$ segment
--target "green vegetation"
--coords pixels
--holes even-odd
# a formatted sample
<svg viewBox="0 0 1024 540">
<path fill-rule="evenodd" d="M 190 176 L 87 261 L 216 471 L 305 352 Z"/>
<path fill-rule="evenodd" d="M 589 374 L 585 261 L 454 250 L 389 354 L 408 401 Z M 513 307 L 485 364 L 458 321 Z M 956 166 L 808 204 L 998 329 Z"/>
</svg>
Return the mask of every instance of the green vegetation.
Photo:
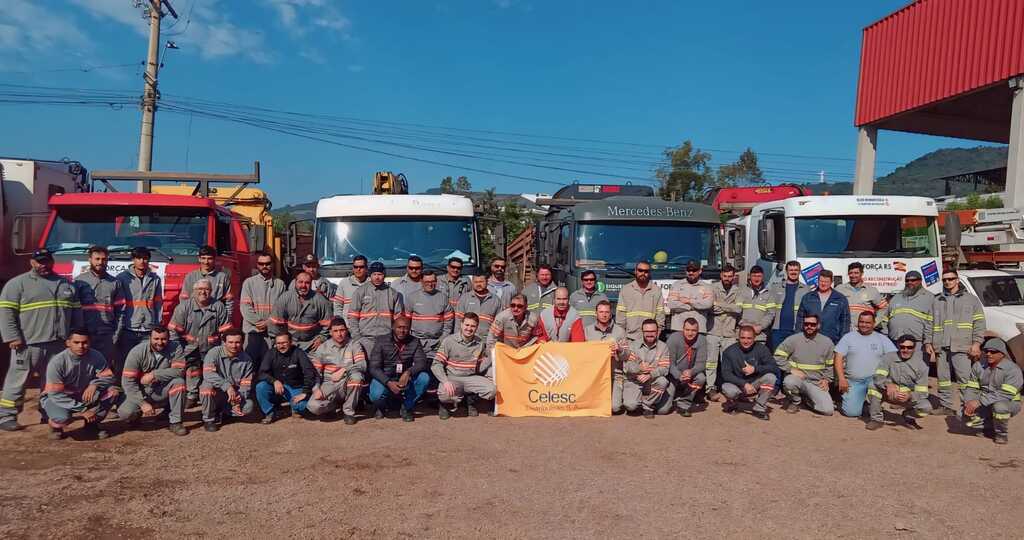
<svg viewBox="0 0 1024 540">
<path fill-rule="evenodd" d="M 1003 202 L 998 195 L 983 196 L 977 193 L 972 193 L 963 201 L 956 201 L 946 204 L 945 210 L 955 211 L 964 210 L 1003 208 Z"/>
</svg>

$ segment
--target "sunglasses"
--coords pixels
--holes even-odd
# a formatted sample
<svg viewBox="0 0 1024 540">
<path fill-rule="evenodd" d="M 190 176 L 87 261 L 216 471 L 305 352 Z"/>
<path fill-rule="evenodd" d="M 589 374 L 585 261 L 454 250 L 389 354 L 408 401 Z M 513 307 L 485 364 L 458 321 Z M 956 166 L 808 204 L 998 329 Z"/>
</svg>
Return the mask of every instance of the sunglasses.
<svg viewBox="0 0 1024 540">
<path fill-rule="evenodd" d="M 273 263 L 269 262 L 256 262 L 257 266 L 269 266 Z"/>
<path fill-rule="evenodd" d="M 638 269 L 637 268 L 636 273 L 643 274 L 648 274 L 650 273 L 650 269 Z"/>
<path fill-rule="evenodd" d="M 898 348 L 901 350 L 912 350 L 916 348 L 916 346 L 914 345 L 906 346 L 904 345 L 900 345 Z"/>
<path fill-rule="evenodd" d="M 586 277 L 588 278 L 582 278 L 582 281 L 596 281 L 596 278 L 590 277 Z"/>
<path fill-rule="evenodd" d="M 423 267 L 421 266 L 407 266 L 407 269 L 410 270 L 422 270 Z"/>
<path fill-rule="evenodd" d="M 526 305 L 524 304 L 512 303 L 514 304 L 510 304 L 510 308 L 514 308 L 521 309 L 526 307 Z"/>
<path fill-rule="evenodd" d="M 952 278 L 942 278 L 942 281 L 947 282 L 954 282 L 958 280 L 958 278 L 954 277 Z"/>
<path fill-rule="evenodd" d="M 802 324 L 806 327 L 811 327 L 818 326 L 818 323 L 812 322 L 806 322 Z"/>
<path fill-rule="evenodd" d="M 502 264 L 495 264 L 491 266 L 493 270 L 494 269 L 505 269 L 506 267 L 506 265 Z"/>
<path fill-rule="evenodd" d="M 367 267 L 367 265 L 353 265 L 353 269 L 366 269 Z"/>
</svg>

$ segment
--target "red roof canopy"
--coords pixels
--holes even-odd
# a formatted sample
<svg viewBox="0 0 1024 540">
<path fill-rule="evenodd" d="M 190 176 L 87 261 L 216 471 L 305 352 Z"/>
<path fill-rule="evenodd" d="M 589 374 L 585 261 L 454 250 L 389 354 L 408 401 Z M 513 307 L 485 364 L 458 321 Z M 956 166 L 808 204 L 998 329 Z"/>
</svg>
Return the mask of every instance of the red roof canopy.
<svg viewBox="0 0 1024 540">
<path fill-rule="evenodd" d="M 855 118 L 855 126 L 872 125 L 884 129 L 1002 142 L 1007 142 L 1009 134 L 1009 107 L 1013 95 L 1006 80 L 1024 73 L 1024 3 L 1020 0 L 919 0 L 864 28 Z"/>
</svg>

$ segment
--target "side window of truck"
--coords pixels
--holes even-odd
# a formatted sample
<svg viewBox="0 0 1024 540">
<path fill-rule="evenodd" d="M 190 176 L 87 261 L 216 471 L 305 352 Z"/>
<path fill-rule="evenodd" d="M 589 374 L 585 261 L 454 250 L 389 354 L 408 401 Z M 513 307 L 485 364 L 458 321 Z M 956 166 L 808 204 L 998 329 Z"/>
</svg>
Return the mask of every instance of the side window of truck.
<svg viewBox="0 0 1024 540">
<path fill-rule="evenodd" d="M 216 229 L 215 233 L 216 237 L 216 249 L 219 254 L 231 253 L 232 249 L 230 229 L 231 229 L 231 217 L 218 214 L 216 217 Z"/>
</svg>

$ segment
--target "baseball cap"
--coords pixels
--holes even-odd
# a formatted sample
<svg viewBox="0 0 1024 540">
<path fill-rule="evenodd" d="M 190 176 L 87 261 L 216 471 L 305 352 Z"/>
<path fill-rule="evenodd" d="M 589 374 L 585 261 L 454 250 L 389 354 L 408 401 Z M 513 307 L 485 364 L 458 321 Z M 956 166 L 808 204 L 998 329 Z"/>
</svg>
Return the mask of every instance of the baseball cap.
<svg viewBox="0 0 1024 540">
<path fill-rule="evenodd" d="M 686 269 L 688 271 L 693 271 L 700 270 L 701 268 L 700 264 L 696 261 L 695 260 L 691 260 L 687 262 Z"/>
<path fill-rule="evenodd" d="M 369 267 L 369 271 L 372 275 L 372 273 L 385 273 L 385 265 L 381 262 L 377 261 L 370 264 Z"/>
<path fill-rule="evenodd" d="M 319 261 L 315 256 L 311 254 L 307 254 L 303 260 L 303 265 L 314 266 L 319 266 Z"/>
<path fill-rule="evenodd" d="M 983 345 L 983 350 L 988 351 L 994 351 L 1003 353 L 1004 355 L 1008 355 L 1008 353 L 1005 342 L 999 338 L 991 338 Z"/>
<path fill-rule="evenodd" d="M 905 279 L 915 279 L 919 280 L 923 278 L 920 272 L 911 270 L 913 271 L 906 272 Z"/>
<path fill-rule="evenodd" d="M 47 248 L 41 248 L 34 251 L 32 255 L 32 259 L 38 262 L 49 261 L 53 261 L 53 255 Z"/>
</svg>

